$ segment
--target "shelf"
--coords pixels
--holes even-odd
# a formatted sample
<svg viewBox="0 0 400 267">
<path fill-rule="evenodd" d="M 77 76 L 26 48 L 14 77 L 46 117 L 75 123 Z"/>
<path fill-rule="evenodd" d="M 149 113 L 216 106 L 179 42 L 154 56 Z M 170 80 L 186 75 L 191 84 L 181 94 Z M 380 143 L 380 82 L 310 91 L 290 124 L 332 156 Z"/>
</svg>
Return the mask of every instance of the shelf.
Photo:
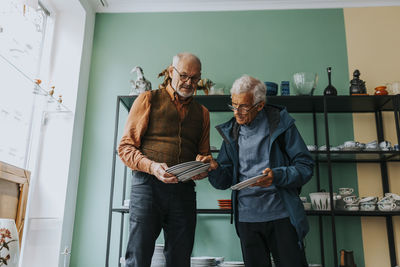
<svg viewBox="0 0 400 267">
<path fill-rule="evenodd" d="M 398 216 L 400 215 L 400 211 L 389 211 L 385 212 L 381 211 L 353 211 L 335 210 L 334 213 L 335 216 L 357 216 L 361 217 L 366 216 Z M 307 215 L 324 216 L 330 216 L 332 211 L 328 210 L 307 210 L 306 213 Z"/>
<path fill-rule="evenodd" d="M 331 162 L 346 163 L 369 163 L 390 162 L 400 162 L 400 151 L 330 151 L 331 158 Z M 313 159 L 319 162 L 327 162 L 327 158 L 328 152 L 326 151 L 310 151 L 313 157 Z M 212 153 L 218 153 L 220 150 L 211 150 Z"/>
<path fill-rule="evenodd" d="M 393 111 L 392 95 L 385 96 L 330 96 L 326 97 L 328 106 L 328 113 L 362 112 L 374 112 L 378 110 L 383 111 Z M 324 96 L 267 96 L 267 102 L 270 103 L 285 106 L 289 112 L 296 113 L 324 112 Z M 227 105 L 231 103 L 231 99 L 230 95 L 210 95 L 206 96 L 194 96 L 197 102 L 207 107 L 210 111 L 225 112 L 231 112 Z M 120 99 L 127 110 L 129 110 L 137 96 L 120 96 Z"/>
<path fill-rule="evenodd" d="M 229 214 L 231 213 L 231 209 L 198 209 L 196 210 L 198 214 Z M 113 208 L 112 210 L 113 212 L 122 213 L 129 213 L 129 209 L 130 208 L 121 206 L 122 207 Z"/>
<path fill-rule="evenodd" d="M 389 211 L 385 212 L 379 211 L 351 211 L 335 210 L 333 215 L 340 216 L 400 216 L 400 211 Z M 231 214 L 231 209 L 197 209 L 197 214 Z M 329 216 L 331 215 L 331 211 L 329 210 L 306 210 L 306 214 L 310 216 Z M 121 207 L 117 208 L 113 208 L 112 210 L 113 212 L 124 213 L 129 213 L 129 208 L 127 207 Z"/>
<path fill-rule="evenodd" d="M 332 162 L 353 163 L 368 163 L 391 162 L 400 161 L 400 151 L 330 151 L 330 157 Z M 311 151 L 313 158 L 319 162 L 327 162 L 327 158 L 328 152 L 326 151 Z"/>
</svg>

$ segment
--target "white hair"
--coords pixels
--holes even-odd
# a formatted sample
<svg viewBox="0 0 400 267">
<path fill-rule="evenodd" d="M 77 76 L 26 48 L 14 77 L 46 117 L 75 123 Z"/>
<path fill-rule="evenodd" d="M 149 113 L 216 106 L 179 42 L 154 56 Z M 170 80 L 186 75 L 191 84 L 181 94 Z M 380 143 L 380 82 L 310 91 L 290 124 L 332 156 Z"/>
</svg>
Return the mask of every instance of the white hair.
<svg viewBox="0 0 400 267">
<path fill-rule="evenodd" d="M 231 94 L 238 94 L 252 92 L 253 94 L 253 104 L 255 104 L 262 101 L 266 101 L 266 87 L 264 83 L 259 80 L 255 78 L 245 74 L 236 80 L 235 81 L 232 86 L 231 91 L 230 89 Z"/>
<path fill-rule="evenodd" d="M 192 59 L 190 60 L 196 60 L 199 65 L 201 70 L 201 62 L 199 58 L 195 55 L 191 53 L 187 52 L 182 52 L 184 53 L 179 53 L 173 57 L 172 65 L 175 67 L 177 67 L 178 64 L 181 59 L 182 59 L 187 57 Z"/>
</svg>

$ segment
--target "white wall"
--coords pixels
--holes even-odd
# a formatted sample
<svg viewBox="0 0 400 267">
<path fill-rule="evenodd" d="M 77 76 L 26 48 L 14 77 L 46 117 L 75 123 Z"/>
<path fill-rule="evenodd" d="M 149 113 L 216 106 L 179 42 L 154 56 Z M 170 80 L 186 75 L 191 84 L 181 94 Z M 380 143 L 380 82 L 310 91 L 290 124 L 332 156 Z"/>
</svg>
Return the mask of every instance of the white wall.
<svg viewBox="0 0 400 267">
<path fill-rule="evenodd" d="M 46 79 L 47 84 L 56 86 L 56 96 L 63 94 L 64 104 L 73 112 L 69 113 L 47 113 L 45 123 L 41 123 L 41 141 L 37 145 L 36 151 L 32 158 L 32 162 L 36 162 L 33 172 L 28 206 L 20 265 L 30 267 L 38 266 L 43 267 L 68 266 L 69 259 L 68 255 L 61 255 L 65 248 L 71 247 L 77 189 L 86 105 L 86 100 L 95 15 L 90 6 L 85 0 L 46 0 L 42 2 L 51 14 L 53 33 L 50 56 L 46 60 L 43 75 Z"/>
</svg>

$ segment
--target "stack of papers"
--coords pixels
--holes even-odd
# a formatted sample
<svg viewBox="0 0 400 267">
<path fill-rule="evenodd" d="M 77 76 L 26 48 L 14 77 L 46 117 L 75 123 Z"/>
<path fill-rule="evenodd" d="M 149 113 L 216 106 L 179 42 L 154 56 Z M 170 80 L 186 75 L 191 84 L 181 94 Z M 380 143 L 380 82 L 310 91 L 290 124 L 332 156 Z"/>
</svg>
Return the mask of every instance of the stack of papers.
<svg viewBox="0 0 400 267">
<path fill-rule="evenodd" d="M 198 161 L 188 161 L 190 162 L 186 162 L 179 164 L 175 165 L 165 170 L 167 172 L 174 175 L 178 178 L 178 180 L 183 182 L 189 180 L 194 176 L 207 171 L 210 166 L 210 163 L 205 163 Z"/>
<path fill-rule="evenodd" d="M 236 184 L 236 185 L 231 186 L 231 189 L 234 190 L 240 190 L 245 188 L 257 182 L 257 180 L 265 176 L 267 176 L 267 174 L 262 174 L 248 179 Z"/>
</svg>

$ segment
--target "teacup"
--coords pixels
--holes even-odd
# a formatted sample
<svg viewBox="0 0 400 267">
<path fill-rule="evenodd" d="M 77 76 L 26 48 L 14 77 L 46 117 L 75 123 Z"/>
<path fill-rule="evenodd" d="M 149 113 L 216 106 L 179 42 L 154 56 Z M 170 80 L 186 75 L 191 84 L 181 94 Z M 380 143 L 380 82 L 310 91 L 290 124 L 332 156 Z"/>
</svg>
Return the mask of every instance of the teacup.
<svg viewBox="0 0 400 267">
<path fill-rule="evenodd" d="M 351 195 L 343 197 L 343 201 L 347 204 L 354 204 L 358 202 L 358 197 L 354 195 Z"/>
<path fill-rule="evenodd" d="M 354 149 L 358 146 L 358 142 L 354 141 L 346 141 L 345 143 L 344 141 L 344 145 L 343 143 L 345 149 Z"/>
<path fill-rule="evenodd" d="M 300 198 L 303 203 L 307 202 L 307 197 L 303 196 L 300 197 Z"/>
<path fill-rule="evenodd" d="M 400 200 L 400 196 L 394 193 L 385 193 L 385 197 L 389 197 L 393 199 L 394 200 Z"/>
<path fill-rule="evenodd" d="M 303 202 L 304 210 L 311 210 L 312 206 L 313 205 L 309 202 Z"/>
<path fill-rule="evenodd" d="M 360 203 L 360 210 L 365 211 L 374 211 L 376 208 L 376 204 L 372 203 L 368 203 L 368 202 L 366 203 Z"/>
<path fill-rule="evenodd" d="M 379 143 L 379 146 L 381 150 L 387 151 L 391 149 L 391 143 L 388 141 L 383 141 Z"/>
<path fill-rule="evenodd" d="M 354 189 L 352 188 L 339 188 L 338 191 L 340 195 L 345 196 L 352 194 L 354 191 Z"/>
<path fill-rule="evenodd" d="M 358 146 L 357 147 L 362 150 L 364 150 L 366 148 L 366 144 L 364 143 L 358 143 Z"/>
<path fill-rule="evenodd" d="M 382 211 L 391 211 L 395 209 L 396 208 L 396 204 L 392 202 L 393 203 L 379 203 L 378 206 L 379 210 Z"/>
<path fill-rule="evenodd" d="M 338 146 L 334 147 L 332 147 L 331 146 L 330 151 L 339 151 L 342 149 Z"/>
<path fill-rule="evenodd" d="M 358 211 L 359 209 L 359 205 L 357 204 L 347 204 L 344 206 L 345 210 L 354 211 Z"/>
<path fill-rule="evenodd" d="M 317 150 L 317 146 L 315 145 L 307 145 L 307 149 L 310 151 L 316 151 Z"/>
<path fill-rule="evenodd" d="M 374 150 L 378 149 L 378 143 L 375 139 L 374 141 L 372 141 L 366 144 L 365 147 L 366 150 Z"/>
<path fill-rule="evenodd" d="M 393 203 L 394 201 L 394 199 L 390 196 L 386 196 L 384 197 L 378 201 L 378 203 L 382 203 L 384 204 L 389 203 Z"/>
</svg>

